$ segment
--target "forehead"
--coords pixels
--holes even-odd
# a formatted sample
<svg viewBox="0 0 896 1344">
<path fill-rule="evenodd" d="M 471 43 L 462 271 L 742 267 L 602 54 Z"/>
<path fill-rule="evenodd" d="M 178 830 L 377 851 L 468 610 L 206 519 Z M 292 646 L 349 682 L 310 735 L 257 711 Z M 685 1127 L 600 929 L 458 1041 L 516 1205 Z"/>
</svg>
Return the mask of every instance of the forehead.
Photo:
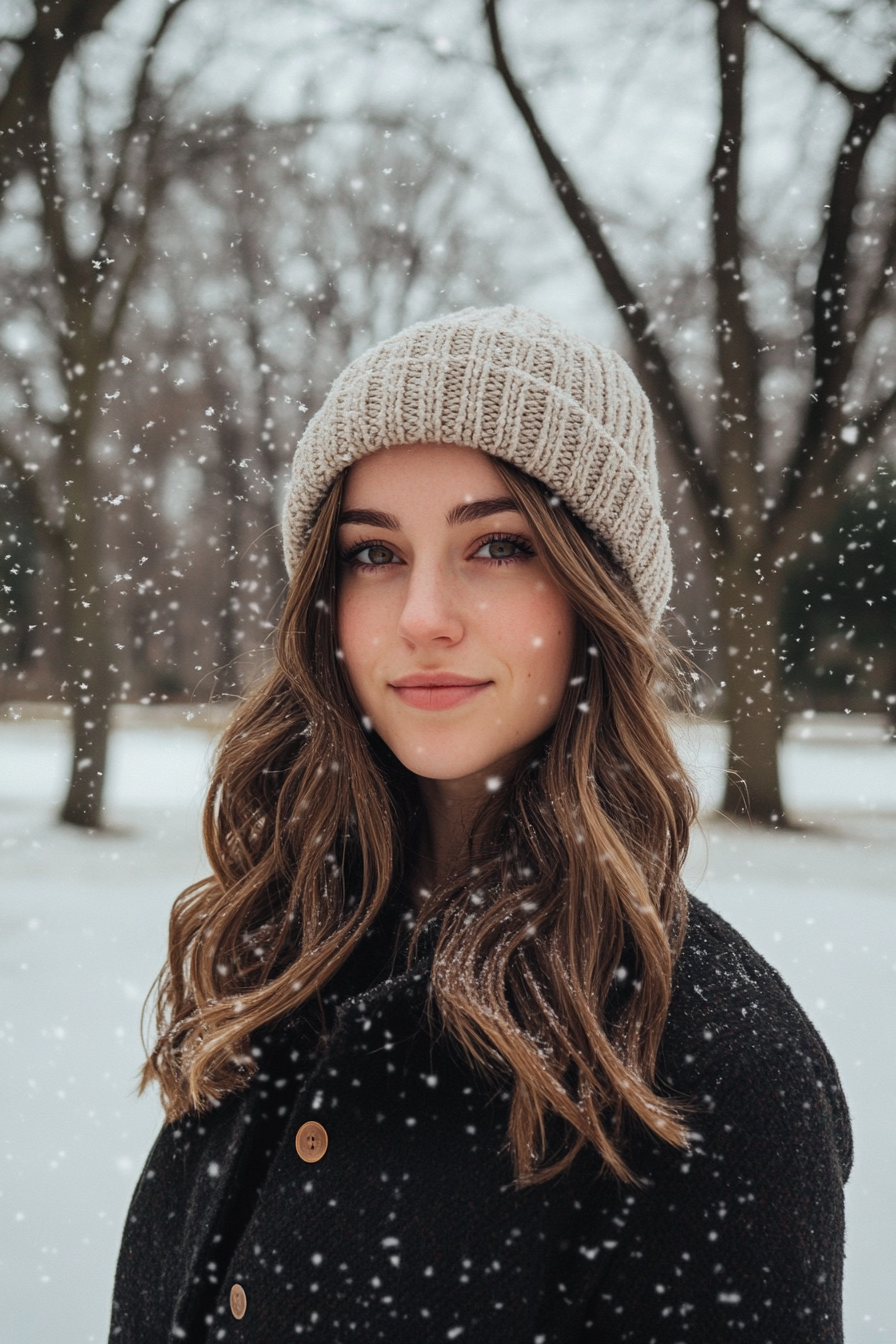
<svg viewBox="0 0 896 1344">
<path fill-rule="evenodd" d="M 441 497 L 452 505 L 474 501 L 487 495 L 507 492 L 490 456 L 481 451 L 463 446 L 426 443 L 391 447 L 382 449 L 355 462 L 347 472 L 343 503 L 345 508 L 396 506 L 402 500 L 421 500 L 426 497 Z"/>
</svg>

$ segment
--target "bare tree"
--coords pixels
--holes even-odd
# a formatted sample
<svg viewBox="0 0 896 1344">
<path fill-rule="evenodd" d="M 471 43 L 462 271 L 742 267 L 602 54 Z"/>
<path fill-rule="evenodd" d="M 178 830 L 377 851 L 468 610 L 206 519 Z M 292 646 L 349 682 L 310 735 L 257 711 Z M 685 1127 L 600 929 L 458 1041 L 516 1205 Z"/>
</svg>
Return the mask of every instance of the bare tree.
<svg viewBox="0 0 896 1344">
<path fill-rule="evenodd" d="M 74 745 L 72 773 L 61 819 L 80 826 L 99 827 L 114 673 L 103 584 L 102 501 L 94 457 L 95 430 L 103 407 L 102 374 L 113 353 L 136 280 L 145 261 L 147 233 L 154 206 L 161 198 L 172 155 L 160 152 L 163 121 L 152 91 L 151 70 L 154 52 L 184 0 L 174 0 L 163 11 L 134 78 L 126 117 L 116 134 L 102 138 L 113 147 L 98 155 L 96 131 L 85 117 L 77 126 L 77 145 L 70 144 L 71 127 L 62 132 L 43 78 L 22 82 L 18 98 L 36 89 L 35 101 L 22 114 L 29 131 L 19 148 L 20 191 L 36 186 L 33 221 L 41 239 L 43 266 L 39 284 L 30 283 L 31 319 L 40 332 L 55 381 L 64 392 L 55 409 L 43 411 L 31 400 L 18 435 L 5 434 L 1 449 L 43 537 L 54 552 L 61 572 L 62 622 L 66 693 L 72 708 Z M 16 440 L 53 449 L 42 465 L 25 459 Z"/>
<path fill-rule="evenodd" d="M 858 456 L 875 450 L 896 406 L 896 384 L 882 357 L 879 323 L 893 320 L 893 266 L 896 259 L 896 173 L 882 185 L 869 172 L 869 157 L 896 105 L 896 61 L 874 89 L 855 88 L 791 36 L 765 18 L 752 0 L 704 0 L 714 7 L 720 117 L 714 153 L 708 172 L 712 259 L 706 279 L 712 290 L 715 399 L 711 423 L 705 423 L 642 288 L 626 270 L 608 236 L 601 212 L 577 182 L 545 132 L 524 86 L 511 67 L 498 19 L 498 0 L 483 0 L 495 66 L 532 139 L 556 196 L 578 234 L 631 339 L 634 362 L 653 404 L 665 440 L 687 482 L 708 540 L 716 584 L 731 740 L 729 783 L 724 805 L 726 812 L 780 824 L 784 819 L 777 764 L 777 747 L 784 711 L 780 671 L 780 611 L 784 579 L 831 521 L 846 477 Z M 790 275 L 792 308 L 803 315 L 803 331 L 789 347 L 793 365 L 806 356 L 814 369 L 796 411 L 797 429 L 784 457 L 764 433 L 763 377 L 783 364 L 782 342 L 765 330 L 749 303 L 748 266 L 763 250 L 744 225 L 742 167 L 745 142 L 744 98 L 750 48 L 758 29 L 773 37 L 824 85 L 836 91 L 848 113 L 818 222 L 814 283 L 808 296 Z"/>
<path fill-rule="evenodd" d="M 96 36 L 60 64 L 53 95 L 15 154 L 15 171 L 0 205 L 0 286 L 7 302 L 0 332 L 1 486 L 32 530 L 50 569 L 40 581 L 40 645 L 49 648 L 40 695 L 61 687 L 71 707 L 75 752 L 63 819 L 87 827 L 99 826 L 111 703 L 120 696 L 153 699 L 186 693 L 198 681 L 208 693 L 238 693 L 252 669 L 249 649 L 267 638 L 284 585 L 277 533 L 280 488 L 297 438 L 338 369 L 365 345 L 416 318 L 479 299 L 485 274 L 490 298 L 501 281 L 497 254 L 470 227 L 465 192 L 469 169 L 428 123 L 368 106 L 271 127 L 257 124 L 242 108 L 201 116 L 189 85 L 168 90 L 155 74 L 154 53 L 185 0 L 163 7 L 124 95 L 96 72 Z M 171 503 L 171 484 L 194 503 Z"/>
</svg>

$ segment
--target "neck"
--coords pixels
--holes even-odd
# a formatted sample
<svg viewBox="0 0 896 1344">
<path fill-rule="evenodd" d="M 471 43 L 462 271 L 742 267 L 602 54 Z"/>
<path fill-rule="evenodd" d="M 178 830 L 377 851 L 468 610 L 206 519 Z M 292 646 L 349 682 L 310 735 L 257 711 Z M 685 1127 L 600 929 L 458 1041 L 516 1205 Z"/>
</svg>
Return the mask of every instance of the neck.
<svg viewBox="0 0 896 1344">
<path fill-rule="evenodd" d="M 475 815 L 484 800 L 480 790 L 475 797 L 469 792 L 455 787 L 460 781 L 439 781 L 420 778 L 419 783 L 426 816 L 419 843 L 419 857 L 413 877 L 413 900 L 419 909 L 427 893 L 444 884 L 461 869 L 470 854 L 470 839 Z"/>
<path fill-rule="evenodd" d="M 418 846 L 418 855 L 411 874 L 411 887 L 414 904 L 419 911 L 429 894 L 462 873 L 476 854 L 475 837 L 471 845 L 471 836 L 476 817 L 483 804 L 495 787 L 494 779 L 507 779 L 517 763 L 520 753 L 514 755 L 485 769 L 460 779 L 442 780 L 417 777 L 425 813 L 425 822 Z"/>
</svg>

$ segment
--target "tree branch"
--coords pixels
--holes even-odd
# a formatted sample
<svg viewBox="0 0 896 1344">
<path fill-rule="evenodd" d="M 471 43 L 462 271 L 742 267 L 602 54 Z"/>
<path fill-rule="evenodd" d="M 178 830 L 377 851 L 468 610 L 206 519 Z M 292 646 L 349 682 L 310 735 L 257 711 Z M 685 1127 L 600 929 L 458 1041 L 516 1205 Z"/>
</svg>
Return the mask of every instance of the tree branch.
<svg viewBox="0 0 896 1344">
<path fill-rule="evenodd" d="M 140 238 L 136 240 L 123 275 L 119 273 L 116 277 L 118 286 L 109 316 L 102 333 L 107 359 L 121 323 L 134 284 L 145 262 L 145 240 L 146 228 L 144 227 Z"/>
<path fill-rule="evenodd" d="M 896 409 L 896 386 L 853 427 L 854 434 L 842 433 L 828 441 L 828 451 L 823 457 L 820 451 L 809 462 L 799 503 L 784 516 L 778 515 L 780 523 L 777 534 L 785 551 L 798 546 L 799 538 L 813 530 L 824 531 L 836 506 L 836 486 L 843 478 L 851 465 L 861 454 L 869 449 Z"/>
<path fill-rule="evenodd" d="M 638 371 L 667 434 L 671 448 L 689 480 L 696 499 L 711 527 L 717 526 L 712 516 L 719 506 L 717 482 L 707 467 L 697 438 L 680 396 L 678 385 L 667 358 L 654 332 L 654 327 L 645 305 L 624 274 L 608 246 L 599 222 L 546 137 L 521 87 L 516 80 L 507 61 L 497 18 L 497 0 L 484 0 L 486 18 L 496 67 L 532 138 L 559 201 L 578 233 L 610 297 L 619 310 L 633 342 Z"/>
<path fill-rule="evenodd" d="M 819 268 L 816 291 L 813 334 L 816 353 L 816 383 L 823 399 L 832 393 L 839 394 L 850 359 L 850 345 L 845 341 L 846 285 L 849 256 L 849 242 L 854 230 L 853 216 L 858 196 L 864 162 L 873 139 L 885 117 L 896 108 L 896 63 L 880 87 L 855 106 L 849 126 L 842 142 L 830 192 L 824 250 Z"/>
<path fill-rule="evenodd" d="M 97 176 L 96 168 L 95 147 L 89 132 L 89 92 L 84 61 L 78 61 L 76 67 L 77 101 L 77 111 L 75 115 L 75 122 L 84 128 L 81 143 L 83 182 L 87 184 L 95 183 Z"/>
<path fill-rule="evenodd" d="M 842 143 L 830 190 L 824 246 L 816 283 L 812 334 L 815 357 L 813 395 L 808 404 L 804 427 L 788 473 L 784 494 L 775 513 L 780 518 L 799 505 L 815 476 L 812 465 L 827 438 L 838 436 L 842 418 L 842 390 L 852 364 L 856 345 L 846 340 L 847 288 L 850 240 L 854 230 L 853 212 L 857 203 L 864 162 L 875 135 L 887 115 L 896 108 L 896 62 L 879 87 L 856 103 Z"/>
<path fill-rule="evenodd" d="M 144 121 L 145 108 L 150 91 L 150 77 L 155 53 L 171 22 L 186 0 L 173 0 L 165 9 L 145 50 L 144 56 L 134 88 L 129 121 L 119 134 L 118 141 L 119 150 L 112 180 L 100 204 L 101 225 L 94 254 L 98 258 L 106 251 L 114 217 L 116 202 L 125 183 L 128 169 L 128 151 L 138 129 Z M 155 134 L 158 135 L 158 127 L 154 127 Z"/>
<path fill-rule="evenodd" d="M 826 83 L 852 104 L 862 100 L 868 96 L 864 91 L 857 89 L 841 80 L 822 62 L 814 57 L 799 44 L 759 13 L 753 13 L 751 17 L 754 22 L 783 45 L 809 68 L 821 82 Z"/>
<path fill-rule="evenodd" d="M 107 347 L 107 356 L 116 336 L 135 282 L 146 260 L 146 240 L 154 207 L 164 190 L 167 180 L 167 175 L 152 173 L 147 178 L 143 199 L 143 212 L 138 220 L 135 233 L 131 240 L 131 252 L 123 271 L 116 275 L 118 286 L 107 321 L 102 332 L 102 337 Z"/>
<path fill-rule="evenodd" d="M 759 440 L 753 436 L 758 419 L 758 343 L 750 324 L 744 293 L 743 244 L 740 215 L 740 172 L 743 137 L 743 106 L 746 59 L 746 31 L 750 15 L 745 0 L 729 0 L 717 4 L 717 47 L 720 93 L 720 122 L 715 154 L 709 177 L 713 206 L 713 275 L 716 291 L 716 353 L 722 391 L 718 405 L 718 447 L 717 468 L 720 478 L 739 493 L 738 508 L 750 508 L 756 483 L 753 467 Z"/>
<path fill-rule="evenodd" d="M 75 299 L 74 292 L 86 279 L 86 263 L 74 255 L 69 245 L 65 217 L 65 200 L 59 186 L 55 149 L 48 106 L 40 113 L 42 137 L 32 148 L 31 160 L 43 204 L 44 236 L 49 245 L 52 266 L 57 273 L 66 276 L 65 301 L 70 306 Z"/>
<path fill-rule="evenodd" d="M 865 306 L 860 318 L 852 329 L 852 336 L 856 347 L 860 346 L 865 336 L 875 320 L 882 313 L 887 292 L 891 285 L 896 264 L 896 201 L 894 201 L 886 241 L 880 259 L 877 276 L 866 297 Z"/>
<path fill-rule="evenodd" d="M 238 255 L 249 298 L 244 314 L 248 345 L 251 352 L 258 379 L 258 398 L 256 410 L 258 418 L 258 444 L 268 475 L 268 480 L 272 489 L 276 478 L 278 465 L 272 440 L 262 437 L 271 389 L 270 375 L 264 372 L 267 363 L 263 345 L 263 332 L 258 310 L 262 300 L 262 293 L 256 281 L 259 253 L 250 244 L 251 219 L 248 207 L 249 179 L 246 162 L 238 162 L 235 170 L 244 192 L 237 199 L 236 211 L 239 228 L 236 240 Z"/>
<path fill-rule="evenodd" d="M 857 455 L 871 445 L 896 408 L 896 385 L 892 390 L 870 411 L 863 417 L 859 427 L 859 436 L 854 450 Z"/>
</svg>

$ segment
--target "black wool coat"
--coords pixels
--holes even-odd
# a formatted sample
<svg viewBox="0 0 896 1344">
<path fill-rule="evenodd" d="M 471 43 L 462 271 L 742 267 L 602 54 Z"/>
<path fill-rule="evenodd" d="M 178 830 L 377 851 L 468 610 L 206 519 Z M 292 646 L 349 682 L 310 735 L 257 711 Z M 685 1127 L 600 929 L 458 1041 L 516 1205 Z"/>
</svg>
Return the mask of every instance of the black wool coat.
<svg viewBox="0 0 896 1344">
<path fill-rule="evenodd" d="M 427 1025 L 428 956 L 395 978 L 378 975 L 388 959 L 375 935 L 331 984 L 325 1044 L 308 1017 L 284 1024 L 257 1042 L 259 1070 L 251 1085 L 210 1112 L 165 1127 L 148 1159 L 127 1218 L 114 1293 L 111 1334 L 114 1344 L 210 1343 L 283 1344 L 287 1341 L 496 1344 L 833 1344 L 841 1340 L 842 1188 L 852 1162 L 848 1116 L 833 1061 L 781 979 L 732 928 L 694 899 L 661 1052 L 663 1090 L 690 1103 L 691 1150 L 675 1150 L 642 1133 L 632 1140 L 627 1156 L 640 1184 L 624 1186 L 602 1172 L 592 1152 L 581 1153 L 568 1173 L 546 1184 L 517 1190 L 504 1144 L 509 1099 L 471 1071 L 450 1041 Z M 307 1163 L 297 1153 L 296 1132 L 309 1120 L 323 1126 L 328 1145 L 321 1160 Z"/>
</svg>

